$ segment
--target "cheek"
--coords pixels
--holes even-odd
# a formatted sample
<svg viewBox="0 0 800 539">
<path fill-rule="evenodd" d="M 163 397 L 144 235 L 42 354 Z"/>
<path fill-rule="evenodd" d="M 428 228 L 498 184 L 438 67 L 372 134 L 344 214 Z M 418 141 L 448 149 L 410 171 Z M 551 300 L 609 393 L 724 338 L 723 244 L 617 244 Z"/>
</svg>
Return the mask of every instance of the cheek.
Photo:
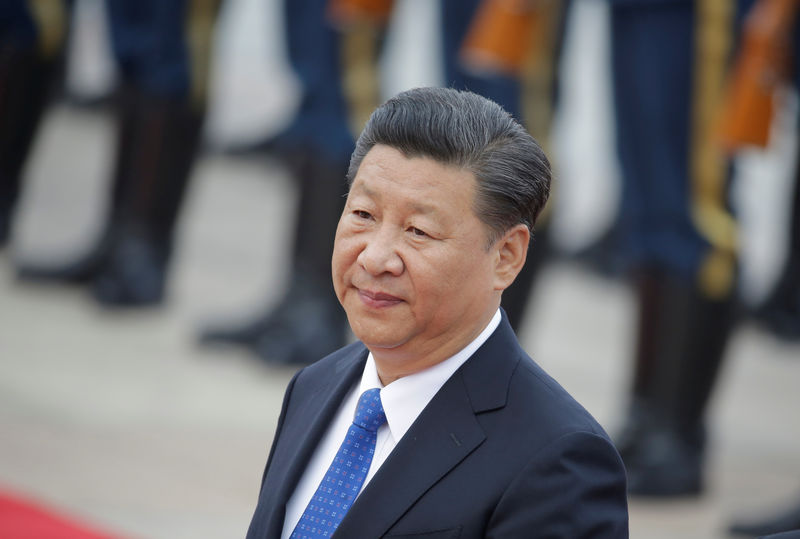
<svg viewBox="0 0 800 539">
<path fill-rule="evenodd" d="M 465 261 L 464 265 L 458 264 L 455 260 L 451 260 L 444 264 L 440 260 L 433 263 L 416 263 L 414 268 L 408 271 L 412 278 L 418 300 L 434 311 L 438 312 L 443 310 L 447 310 L 452 303 L 455 296 L 463 296 L 465 292 L 464 286 L 467 281 L 467 276 L 472 272 L 471 261 Z"/>
<path fill-rule="evenodd" d="M 439 291 L 441 295 L 448 295 L 454 303 L 461 303 L 472 298 L 478 298 L 493 288 L 493 282 L 491 278 L 491 270 L 485 258 L 479 255 L 456 257 L 452 260 L 447 270 L 439 273 L 445 277 Z"/>
<path fill-rule="evenodd" d="M 353 240 L 342 236 L 337 235 L 334 245 L 332 260 L 332 271 L 334 282 L 337 286 L 346 276 L 348 271 L 356 261 L 358 254 L 358 249 Z"/>
</svg>

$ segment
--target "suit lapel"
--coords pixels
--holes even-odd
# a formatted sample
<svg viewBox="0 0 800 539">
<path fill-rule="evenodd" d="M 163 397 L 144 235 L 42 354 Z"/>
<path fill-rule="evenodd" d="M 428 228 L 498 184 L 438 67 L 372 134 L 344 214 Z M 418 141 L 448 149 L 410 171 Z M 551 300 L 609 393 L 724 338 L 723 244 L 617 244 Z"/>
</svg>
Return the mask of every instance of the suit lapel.
<svg viewBox="0 0 800 539">
<path fill-rule="evenodd" d="M 295 392 L 291 395 L 292 407 L 287 418 L 265 479 L 265 488 L 276 488 L 271 492 L 261 492 L 262 497 L 266 495 L 268 499 L 264 505 L 272 509 L 266 526 L 267 532 L 266 537 L 279 537 L 285 516 L 285 507 L 320 440 L 326 431 L 345 396 L 362 372 L 367 353 L 362 345 L 339 360 L 329 374 L 323 377 L 324 383 Z"/>
<path fill-rule="evenodd" d="M 454 468 L 483 442 L 485 435 L 476 417 L 477 413 L 505 406 L 510 378 L 519 360 L 518 343 L 504 315 L 503 321 L 489 340 L 451 377 L 423 411 L 392 452 L 349 511 L 336 531 L 335 537 L 381 537 L 431 487 Z"/>
</svg>

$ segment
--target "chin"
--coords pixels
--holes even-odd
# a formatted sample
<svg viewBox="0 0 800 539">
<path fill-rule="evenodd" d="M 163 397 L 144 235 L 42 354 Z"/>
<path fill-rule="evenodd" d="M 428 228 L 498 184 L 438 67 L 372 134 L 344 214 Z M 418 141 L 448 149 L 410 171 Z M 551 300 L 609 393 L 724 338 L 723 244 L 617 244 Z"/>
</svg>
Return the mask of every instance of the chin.
<svg viewBox="0 0 800 539">
<path fill-rule="evenodd" d="M 350 325 L 356 338 L 365 344 L 368 348 L 383 349 L 392 349 L 402 345 L 405 341 L 390 323 L 374 320 L 364 320 L 362 316 L 357 319 L 350 318 Z"/>
</svg>

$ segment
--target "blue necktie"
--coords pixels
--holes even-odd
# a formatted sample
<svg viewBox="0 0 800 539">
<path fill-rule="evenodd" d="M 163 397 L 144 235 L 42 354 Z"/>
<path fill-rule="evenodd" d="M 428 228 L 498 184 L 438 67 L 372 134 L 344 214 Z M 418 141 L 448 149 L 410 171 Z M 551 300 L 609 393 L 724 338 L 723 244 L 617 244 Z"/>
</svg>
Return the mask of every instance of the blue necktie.
<svg viewBox="0 0 800 539">
<path fill-rule="evenodd" d="M 358 494 L 367 475 L 374 454 L 378 428 L 387 421 L 380 399 L 380 390 L 376 388 L 365 391 L 360 397 L 352 424 L 333 461 L 293 531 L 290 539 L 314 539 L 331 537 Z"/>
</svg>

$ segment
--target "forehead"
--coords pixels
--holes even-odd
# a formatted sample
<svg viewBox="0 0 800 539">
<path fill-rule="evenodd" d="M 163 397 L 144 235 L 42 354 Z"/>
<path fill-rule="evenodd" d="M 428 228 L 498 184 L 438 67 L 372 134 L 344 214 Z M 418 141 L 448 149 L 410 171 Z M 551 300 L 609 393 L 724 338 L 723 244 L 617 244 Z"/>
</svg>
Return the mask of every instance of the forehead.
<svg viewBox="0 0 800 539">
<path fill-rule="evenodd" d="M 351 194 L 361 194 L 377 199 L 389 197 L 397 197 L 420 213 L 429 213 L 441 208 L 443 201 L 449 206 L 460 206 L 472 208 L 477 188 L 477 182 L 472 172 L 459 166 L 445 164 L 428 157 L 407 157 L 397 149 L 384 145 L 376 145 L 366 154 L 355 176 L 350 190 Z"/>
</svg>

